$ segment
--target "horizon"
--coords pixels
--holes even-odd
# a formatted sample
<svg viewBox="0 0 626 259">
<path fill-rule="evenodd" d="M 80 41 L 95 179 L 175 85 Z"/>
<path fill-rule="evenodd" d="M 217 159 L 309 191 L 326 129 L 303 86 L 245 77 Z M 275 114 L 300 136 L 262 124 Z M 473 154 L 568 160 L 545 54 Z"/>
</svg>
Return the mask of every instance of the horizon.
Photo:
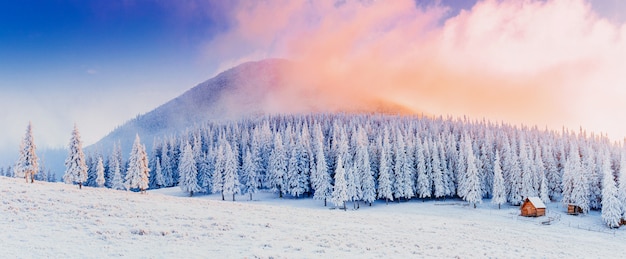
<svg viewBox="0 0 626 259">
<path fill-rule="evenodd" d="M 288 4 L 208 1 L 182 4 L 149 2 L 110 3 L 106 1 L 33 4 L 27 2 L 0 4 L 0 21 L 10 27 L 0 33 L 0 89 L 0 116 L 4 125 L 0 138 L 0 168 L 15 160 L 20 142 L 29 121 L 33 123 L 35 142 L 39 149 L 64 148 L 69 140 L 74 122 L 78 125 L 85 146 L 93 144 L 123 123 L 144 114 L 224 70 L 244 62 L 272 58 L 283 58 L 309 63 L 303 80 L 314 78 L 315 86 L 344 97 L 356 90 L 408 107 L 417 114 L 462 117 L 559 130 L 562 126 L 575 131 L 580 127 L 590 132 L 607 134 L 614 142 L 626 137 L 626 123 L 619 122 L 620 109 L 626 106 L 618 102 L 626 93 L 619 84 L 626 83 L 619 69 L 626 59 L 626 26 L 620 14 L 626 11 L 626 3 L 615 1 L 551 0 L 545 1 L 407 1 L 388 3 L 360 3 L 356 2 L 310 3 L 295 1 Z M 522 17 L 501 28 L 499 23 L 511 17 Z M 485 105 L 485 96 L 501 98 Z M 375 71 L 376 78 L 360 76 Z M 333 92 L 340 84 L 342 91 Z"/>
</svg>

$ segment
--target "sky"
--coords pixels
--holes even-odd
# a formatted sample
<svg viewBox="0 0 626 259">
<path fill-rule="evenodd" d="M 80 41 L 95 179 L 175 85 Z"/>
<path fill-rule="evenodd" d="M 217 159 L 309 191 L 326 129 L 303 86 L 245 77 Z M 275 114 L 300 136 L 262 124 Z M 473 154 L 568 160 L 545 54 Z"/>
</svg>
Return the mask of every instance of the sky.
<svg viewBox="0 0 626 259">
<path fill-rule="evenodd" d="M 86 145 L 94 143 L 121 124 L 162 104 L 221 71 L 246 61 L 277 57 L 294 60 L 296 87 L 326 92 L 327 102 L 342 102 L 356 95 L 368 100 L 379 99 L 396 103 L 416 113 L 463 116 L 559 129 L 563 127 L 606 133 L 615 140 L 626 137 L 626 121 L 621 114 L 626 107 L 626 75 L 623 71 L 626 59 L 626 2 L 617 0 L 444 0 L 436 1 L 408 0 L 386 1 L 365 0 L 311 1 L 304 0 L 238 1 L 205 1 L 131 0 L 109 1 L 52 0 L 40 1 L 0 1 L 0 164 L 14 160 L 28 122 L 33 123 L 36 144 L 41 148 L 58 148 L 67 145 L 75 122 Z"/>
</svg>

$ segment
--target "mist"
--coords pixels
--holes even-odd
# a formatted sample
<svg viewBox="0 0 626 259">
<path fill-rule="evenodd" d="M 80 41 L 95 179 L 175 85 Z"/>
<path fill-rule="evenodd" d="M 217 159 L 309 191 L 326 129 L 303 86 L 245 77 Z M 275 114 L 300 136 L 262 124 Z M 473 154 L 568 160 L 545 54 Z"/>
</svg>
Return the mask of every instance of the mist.
<svg viewBox="0 0 626 259">
<path fill-rule="evenodd" d="M 217 36 L 206 44 L 208 58 L 222 59 L 225 67 L 243 61 L 279 57 L 291 60 L 294 64 L 285 72 L 289 87 L 279 90 L 265 110 L 283 112 L 307 110 L 370 110 L 374 106 L 396 107 L 398 111 L 430 115 L 468 116 L 475 118 L 559 129 L 564 126 L 575 130 L 580 126 L 592 131 L 608 133 L 611 138 L 622 138 L 626 129 L 626 123 L 616 122 L 620 111 L 626 108 L 626 103 L 620 101 L 626 94 L 622 86 L 626 81 L 620 70 L 626 60 L 626 26 L 615 21 L 603 18 L 594 11 L 590 3 L 582 0 L 517 1 L 480 1 L 472 8 L 451 16 L 449 7 L 439 4 L 416 5 L 412 0 L 394 1 L 345 1 L 341 2 L 309 1 L 269 1 L 241 2 L 229 9 L 232 29 Z"/>
</svg>

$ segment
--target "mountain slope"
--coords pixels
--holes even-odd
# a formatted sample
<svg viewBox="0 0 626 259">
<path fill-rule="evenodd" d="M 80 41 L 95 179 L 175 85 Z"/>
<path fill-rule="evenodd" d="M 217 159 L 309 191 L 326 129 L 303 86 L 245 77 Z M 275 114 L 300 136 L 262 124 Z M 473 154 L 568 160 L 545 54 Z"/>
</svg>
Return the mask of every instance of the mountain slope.
<svg viewBox="0 0 626 259">
<path fill-rule="evenodd" d="M 216 76 L 192 88 L 180 96 L 143 115 L 139 116 L 120 126 L 97 143 L 89 147 L 88 150 L 97 149 L 106 152 L 111 149 L 113 143 L 118 141 L 122 143 L 123 153 L 127 154 L 135 134 L 139 134 L 144 143 L 151 143 L 152 139 L 156 137 L 180 132 L 210 120 L 237 119 L 248 115 L 274 113 L 344 112 L 365 112 L 410 113 L 408 109 L 375 96 L 368 99 L 357 93 L 337 93 L 319 86 L 307 84 L 300 74 L 304 70 L 295 68 L 297 64 L 293 62 L 281 59 L 267 59 L 254 62 L 248 62 L 223 72 Z"/>
<path fill-rule="evenodd" d="M 208 120 L 214 120 L 227 119 L 255 113 L 262 113 L 263 104 L 266 100 L 269 93 L 284 86 L 283 71 L 290 61 L 275 59 L 269 59 L 261 61 L 245 63 L 221 73 L 215 77 L 197 85 L 178 97 L 143 115 L 138 116 L 116 129 L 90 148 L 96 147 L 103 150 L 109 150 L 115 141 L 122 141 L 125 150 L 129 148 L 124 146 L 128 141 L 133 139 L 135 134 L 139 134 L 145 142 L 150 141 L 153 137 L 178 132 L 202 123 Z"/>
</svg>

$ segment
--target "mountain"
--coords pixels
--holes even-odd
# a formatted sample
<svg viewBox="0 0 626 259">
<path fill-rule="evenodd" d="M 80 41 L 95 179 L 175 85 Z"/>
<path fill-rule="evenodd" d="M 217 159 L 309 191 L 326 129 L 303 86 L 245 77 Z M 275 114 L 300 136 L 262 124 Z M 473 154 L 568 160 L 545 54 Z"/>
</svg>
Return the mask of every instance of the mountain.
<svg viewBox="0 0 626 259">
<path fill-rule="evenodd" d="M 275 113 L 299 113 L 322 112 L 374 112 L 409 113 L 409 109 L 381 100 L 371 100 L 363 101 L 351 94 L 329 98 L 334 93 L 304 84 L 296 71 L 294 62 L 282 59 L 268 59 L 254 62 L 247 62 L 225 71 L 210 79 L 192 88 L 180 96 L 145 114 L 140 115 L 117 128 L 98 142 L 87 148 L 88 152 L 97 149 L 106 153 L 111 149 L 114 142 L 121 141 L 123 153 L 127 154 L 135 134 L 139 134 L 144 143 L 150 143 L 154 137 L 174 134 L 203 123 L 209 120 L 220 120 L 237 119 L 248 115 Z"/>
</svg>

